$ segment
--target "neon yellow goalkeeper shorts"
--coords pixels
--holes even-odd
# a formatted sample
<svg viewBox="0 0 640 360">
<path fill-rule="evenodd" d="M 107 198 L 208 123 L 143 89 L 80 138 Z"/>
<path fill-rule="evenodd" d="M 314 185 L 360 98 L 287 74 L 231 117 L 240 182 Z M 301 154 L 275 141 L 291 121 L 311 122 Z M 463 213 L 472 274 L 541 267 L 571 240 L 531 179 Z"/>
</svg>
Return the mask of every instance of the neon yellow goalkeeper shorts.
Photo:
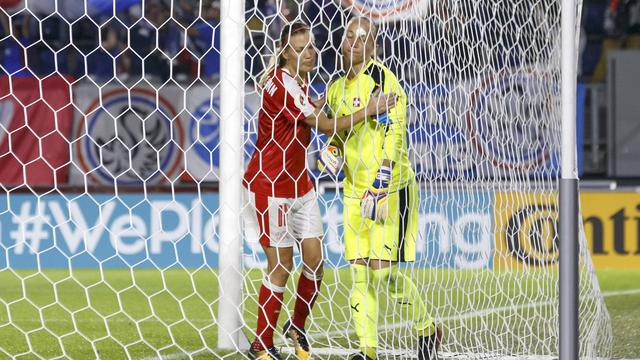
<svg viewBox="0 0 640 360">
<path fill-rule="evenodd" d="M 389 217 L 385 223 L 376 222 L 362 217 L 359 198 L 344 197 L 344 216 L 345 260 L 352 260 L 364 258 L 404 262 L 410 262 L 415 260 L 415 244 L 418 227 L 418 205 L 419 201 L 417 185 L 414 181 L 406 187 L 388 195 Z"/>
</svg>

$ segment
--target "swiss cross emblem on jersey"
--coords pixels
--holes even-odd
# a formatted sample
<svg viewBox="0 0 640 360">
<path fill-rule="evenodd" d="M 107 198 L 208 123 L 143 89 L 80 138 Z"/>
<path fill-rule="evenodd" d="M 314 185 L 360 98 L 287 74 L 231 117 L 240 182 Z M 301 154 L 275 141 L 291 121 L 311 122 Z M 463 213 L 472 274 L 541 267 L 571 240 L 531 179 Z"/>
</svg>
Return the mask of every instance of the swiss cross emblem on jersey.
<svg viewBox="0 0 640 360">
<path fill-rule="evenodd" d="M 360 107 L 361 103 L 361 99 L 358 97 L 354 97 L 353 100 L 353 107 L 355 108 Z"/>
</svg>

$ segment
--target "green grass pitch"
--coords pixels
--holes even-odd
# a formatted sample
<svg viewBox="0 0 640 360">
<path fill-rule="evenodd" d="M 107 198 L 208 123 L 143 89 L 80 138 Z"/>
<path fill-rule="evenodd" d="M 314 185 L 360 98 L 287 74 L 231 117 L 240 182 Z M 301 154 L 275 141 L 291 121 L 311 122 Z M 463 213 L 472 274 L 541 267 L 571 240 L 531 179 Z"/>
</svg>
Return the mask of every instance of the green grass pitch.
<svg viewBox="0 0 640 360">
<path fill-rule="evenodd" d="M 192 270 L 104 270 L 84 270 L 47 270 L 43 272 L 0 270 L 0 358 L 34 359 L 38 358 L 111 359 L 152 359 L 158 357 L 157 348 L 166 359 L 188 358 L 180 354 L 190 353 L 195 358 L 219 358 L 232 359 L 244 357 L 218 352 L 212 357 L 217 341 L 217 330 L 215 326 L 217 283 L 216 273 L 210 269 Z M 413 273 L 437 306 L 433 310 L 448 328 L 454 329 L 473 345 L 482 340 L 484 335 L 481 330 L 490 324 L 493 332 L 499 326 L 524 338 L 540 330 L 535 320 L 518 315 L 518 309 L 508 309 L 508 304 L 520 304 L 518 293 L 530 292 L 528 299 L 539 297 L 541 313 L 556 311 L 550 304 L 544 304 L 545 294 L 556 291 L 539 273 L 514 275 L 508 272 L 469 271 L 455 275 L 450 271 L 425 270 Z M 598 276 L 612 322 L 614 340 L 613 357 L 618 358 L 640 358 L 640 270 L 600 270 Z M 356 337 L 350 329 L 347 297 L 349 282 L 348 271 L 327 269 L 323 289 L 308 329 L 314 345 L 325 347 L 354 347 Z M 249 332 L 255 325 L 256 295 L 261 275 L 260 271 L 250 271 L 245 280 L 246 297 L 242 305 Z M 399 317 L 388 316 L 380 320 L 382 342 L 396 343 L 402 340 L 404 325 L 392 322 Z M 472 308 L 503 309 L 480 316 L 460 317 L 470 305 L 464 301 L 474 302 Z M 289 293 L 284 296 L 292 309 L 291 294 L 294 282 L 290 280 Z M 381 299 L 381 308 L 394 306 Z M 283 323 L 287 315 L 284 310 L 279 320 Z M 522 303 L 524 310 L 530 304 Z"/>
</svg>

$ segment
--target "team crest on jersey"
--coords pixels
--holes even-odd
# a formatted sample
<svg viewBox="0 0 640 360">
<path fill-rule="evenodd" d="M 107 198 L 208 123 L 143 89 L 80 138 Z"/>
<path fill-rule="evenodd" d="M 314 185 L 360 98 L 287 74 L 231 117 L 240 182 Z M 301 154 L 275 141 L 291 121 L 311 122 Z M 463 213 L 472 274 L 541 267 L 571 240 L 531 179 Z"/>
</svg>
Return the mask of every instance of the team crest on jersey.
<svg viewBox="0 0 640 360">
<path fill-rule="evenodd" d="M 353 100 L 353 107 L 356 108 L 360 107 L 361 103 L 361 99 L 358 97 L 354 97 Z"/>
<path fill-rule="evenodd" d="M 294 97 L 294 101 L 296 106 L 300 109 L 302 109 L 308 106 L 308 99 L 306 95 L 306 94 L 301 93 L 296 97 Z"/>
</svg>

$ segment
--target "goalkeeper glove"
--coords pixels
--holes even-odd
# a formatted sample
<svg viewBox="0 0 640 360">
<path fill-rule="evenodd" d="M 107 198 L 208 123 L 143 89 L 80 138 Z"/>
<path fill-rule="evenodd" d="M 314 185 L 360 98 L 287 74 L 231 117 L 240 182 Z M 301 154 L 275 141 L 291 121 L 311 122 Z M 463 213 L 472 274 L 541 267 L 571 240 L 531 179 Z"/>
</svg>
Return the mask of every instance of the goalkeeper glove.
<svg viewBox="0 0 640 360">
<path fill-rule="evenodd" d="M 392 123 L 391 119 L 386 112 L 377 115 L 372 118 L 381 125 L 386 127 Z"/>
<path fill-rule="evenodd" d="M 387 198 L 389 191 L 389 184 L 392 178 L 391 167 L 382 165 L 380 168 L 373 183 L 367 191 L 363 195 L 360 203 L 361 207 L 361 214 L 363 218 L 367 218 L 374 221 L 383 222 L 388 218 L 388 205 Z"/>
<path fill-rule="evenodd" d="M 326 145 L 321 151 L 317 163 L 318 168 L 322 174 L 323 173 L 326 172 L 333 176 L 337 176 L 341 169 L 343 165 L 343 158 L 341 152 L 339 148 L 333 145 Z"/>
</svg>

